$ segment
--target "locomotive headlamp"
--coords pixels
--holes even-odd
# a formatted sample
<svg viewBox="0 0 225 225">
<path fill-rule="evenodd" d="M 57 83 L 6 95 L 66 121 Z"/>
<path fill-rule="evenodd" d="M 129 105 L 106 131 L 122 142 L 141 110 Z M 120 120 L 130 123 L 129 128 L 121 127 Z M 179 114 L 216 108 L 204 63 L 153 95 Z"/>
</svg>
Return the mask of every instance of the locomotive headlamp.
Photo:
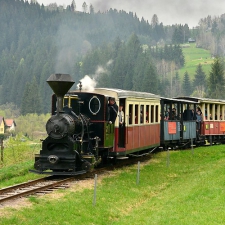
<svg viewBox="0 0 225 225">
<path fill-rule="evenodd" d="M 49 157 L 48 155 L 48 161 L 52 164 L 54 164 L 58 162 L 59 158 L 58 157 L 54 155 L 50 155 Z"/>
</svg>

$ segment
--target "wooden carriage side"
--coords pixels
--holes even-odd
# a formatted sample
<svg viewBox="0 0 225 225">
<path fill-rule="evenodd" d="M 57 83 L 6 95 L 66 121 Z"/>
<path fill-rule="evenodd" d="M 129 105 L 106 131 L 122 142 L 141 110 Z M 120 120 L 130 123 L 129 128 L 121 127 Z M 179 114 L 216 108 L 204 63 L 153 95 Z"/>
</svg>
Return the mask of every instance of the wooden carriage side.
<svg viewBox="0 0 225 225">
<path fill-rule="evenodd" d="M 116 100 L 118 106 L 122 104 L 124 113 L 124 127 L 119 126 L 119 118 L 118 116 L 115 122 L 115 130 L 114 147 L 111 152 L 112 155 L 122 156 L 138 152 L 142 150 L 149 149 L 160 145 L 160 96 L 149 93 L 129 91 L 117 89 L 113 89 L 97 88 L 94 92 L 103 93 L 109 96 L 115 96 Z"/>
</svg>

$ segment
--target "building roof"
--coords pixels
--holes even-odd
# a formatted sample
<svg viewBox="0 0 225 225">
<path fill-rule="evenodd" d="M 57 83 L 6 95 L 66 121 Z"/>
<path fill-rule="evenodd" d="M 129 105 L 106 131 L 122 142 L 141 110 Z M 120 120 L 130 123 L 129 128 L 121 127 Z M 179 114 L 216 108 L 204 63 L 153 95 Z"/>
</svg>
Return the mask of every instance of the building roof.
<svg viewBox="0 0 225 225">
<path fill-rule="evenodd" d="M 15 126 L 16 125 L 13 119 L 5 119 L 5 124 L 6 126 L 11 127 L 13 124 L 13 122 Z"/>
</svg>

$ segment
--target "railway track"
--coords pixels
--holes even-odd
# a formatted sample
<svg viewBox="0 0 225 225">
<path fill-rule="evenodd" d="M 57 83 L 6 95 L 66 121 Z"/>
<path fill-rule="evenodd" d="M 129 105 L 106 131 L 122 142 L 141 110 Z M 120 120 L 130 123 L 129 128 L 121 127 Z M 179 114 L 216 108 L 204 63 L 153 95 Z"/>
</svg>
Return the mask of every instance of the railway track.
<svg viewBox="0 0 225 225">
<path fill-rule="evenodd" d="M 16 199 L 34 194 L 38 193 L 42 193 L 42 194 L 58 189 L 66 188 L 69 186 L 68 184 L 73 178 L 74 177 L 60 178 L 52 176 L 48 176 L 50 177 L 46 177 L 30 181 L 16 185 L 0 189 L 0 204 L 1 204 L 7 201 Z"/>
<path fill-rule="evenodd" d="M 93 170 L 87 173 L 69 177 L 61 176 L 50 176 L 30 181 L 19 184 L 12 186 L 0 189 L 0 205 L 2 205 L 6 202 L 12 200 L 18 199 L 22 197 L 26 197 L 32 195 L 42 193 L 40 194 L 45 194 L 51 192 L 55 190 L 67 188 L 69 187 L 69 183 L 77 180 L 81 181 L 87 179 L 91 179 L 93 178 L 95 174 L 103 174 L 110 171 L 131 165 L 135 164 L 138 161 L 145 161 L 149 159 L 149 157 L 144 156 L 146 157 L 135 158 L 128 160 L 122 160 L 115 165 L 110 166 Z"/>
</svg>

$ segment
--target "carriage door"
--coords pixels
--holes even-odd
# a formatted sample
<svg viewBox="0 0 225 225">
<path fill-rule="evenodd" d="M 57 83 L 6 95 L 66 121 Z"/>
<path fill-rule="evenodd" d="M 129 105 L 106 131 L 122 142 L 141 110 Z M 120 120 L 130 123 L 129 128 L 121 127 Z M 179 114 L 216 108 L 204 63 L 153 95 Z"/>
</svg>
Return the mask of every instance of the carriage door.
<svg viewBox="0 0 225 225">
<path fill-rule="evenodd" d="M 119 102 L 119 109 L 118 113 L 119 119 L 119 130 L 118 134 L 119 136 L 118 141 L 119 139 L 118 147 L 124 148 L 125 146 L 125 139 L 126 127 L 125 114 L 126 116 L 125 109 L 125 99 L 120 99 Z M 122 105 L 122 111 L 124 112 L 120 112 L 120 109 Z"/>
</svg>

